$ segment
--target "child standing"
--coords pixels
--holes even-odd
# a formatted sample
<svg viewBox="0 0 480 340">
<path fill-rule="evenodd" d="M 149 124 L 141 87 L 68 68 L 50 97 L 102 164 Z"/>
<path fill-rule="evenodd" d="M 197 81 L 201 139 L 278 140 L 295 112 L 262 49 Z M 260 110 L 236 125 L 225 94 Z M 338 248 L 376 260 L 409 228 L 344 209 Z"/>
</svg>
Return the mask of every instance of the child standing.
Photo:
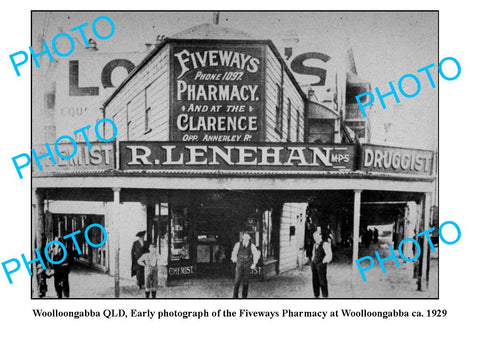
<svg viewBox="0 0 480 340">
<path fill-rule="evenodd" d="M 158 285 L 158 271 L 161 260 L 160 256 L 157 251 L 157 248 L 155 244 L 151 244 L 149 247 L 149 252 L 142 255 L 137 261 L 139 265 L 144 266 L 145 272 L 145 292 L 146 298 L 150 298 L 150 293 L 151 291 L 152 298 L 156 298 L 156 294 Z"/>
</svg>

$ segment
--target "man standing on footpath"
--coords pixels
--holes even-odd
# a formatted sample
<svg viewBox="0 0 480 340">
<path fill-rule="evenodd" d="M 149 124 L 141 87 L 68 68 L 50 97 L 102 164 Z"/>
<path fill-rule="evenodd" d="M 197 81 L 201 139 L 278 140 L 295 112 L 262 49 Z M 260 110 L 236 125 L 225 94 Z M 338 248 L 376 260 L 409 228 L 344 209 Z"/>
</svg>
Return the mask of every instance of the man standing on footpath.
<svg viewBox="0 0 480 340">
<path fill-rule="evenodd" d="M 62 293 L 64 298 L 69 298 L 70 293 L 69 282 L 68 276 L 70 271 L 70 260 L 68 255 L 68 251 L 65 256 L 63 249 L 58 243 L 54 243 L 49 252 L 49 256 L 53 261 L 58 262 L 62 261 L 61 263 L 53 264 L 53 270 L 54 282 L 55 290 L 59 299 L 62 299 Z M 55 237 L 55 241 L 60 241 L 60 236 Z"/>
<path fill-rule="evenodd" d="M 324 298 L 328 298 L 327 265 L 332 259 L 332 253 L 331 246 L 329 240 L 329 234 L 327 231 L 323 231 L 320 237 L 319 231 L 316 231 L 313 235 L 315 242 L 313 249 L 313 256 L 311 265 L 312 271 L 312 277 L 313 289 L 315 298 L 319 298 L 321 289 L 323 299 Z"/>
<path fill-rule="evenodd" d="M 255 269 L 260 256 L 260 254 L 256 247 L 251 241 L 250 235 L 245 231 L 242 236 L 242 240 L 236 243 L 233 249 L 231 257 L 232 262 L 236 263 L 235 276 L 235 282 L 234 287 L 233 298 L 238 298 L 239 288 L 241 283 L 243 282 L 242 293 L 242 298 L 247 298 L 248 293 L 250 270 Z"/>
<path fill-rule="evenodd" d="M 138 264 L 138 259 L 144 254 L 148 252 L 148 248 L 145 243 L 144 236 L 145 238 L 146 231 L 141 231 L 136 234 L 137 240 L 133 243 L 131 251 L 131 258 L 132 262 L 131 271 L 131 276 L 136 276 L 137 284 L 140 290 L 143 288 L 145 280 L 144 271 L 144 267 Z"/>
</svg>

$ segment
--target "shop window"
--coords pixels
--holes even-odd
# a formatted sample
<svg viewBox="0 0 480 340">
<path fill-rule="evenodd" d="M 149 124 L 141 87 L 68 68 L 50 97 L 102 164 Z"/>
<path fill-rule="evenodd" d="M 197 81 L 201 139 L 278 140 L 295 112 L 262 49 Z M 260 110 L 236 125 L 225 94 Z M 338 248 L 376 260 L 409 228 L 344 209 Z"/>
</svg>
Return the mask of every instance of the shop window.
<svg viewBox="0 0 480 340">
<path fill-rule="evenodd" d="M 189 225 L 187 219 L 187 207 L 172 207 L 171 229 L 170 234 L 171 235 L 170 254 L 170 261 L 174 262 L 184 260 L 189 260 L 191 256 L 190 253 L 190 240 Z"/>
<path fill-rule="evenodd" d="M 106 251 L 105 244 L 100 247 L 93 247 L 87 244 L 87 250 L 89 257 L 89 262 L 95 265 L 98 265 L 104 267 L 106 266 Z M 98 228 L 91 228 L 88 233 L 88 236 L 91 243 L 96 244 L 101 244 L 104 240 L 104 233 Z M 103 218 L 91 216 L 92 220 L 86 225 L 82 225 L 84 230 L 93 223 L 98 223 L 104 226 Z M 100 220 L 100 222 L 96 222 L 96 220 Z"/>
<path fill-rule="evenodd" d="M 281 86 L 277 84 L 277 100 L 275 116 L 275 130 L 282 136 L 283 123 L 282 110 L 282 97 L 283 95 Z"/>
<path fill-rule="evenodd" d="M 145 129 L 145 133 L 150 132 L 151 130 L 151 86 L 148 86 L 145 90 L 145 115 L 144 119 L 145 125 L 144 124 Z"/>
<path fill-rule="evenodd" d="M 287 141 L 290 141 L 291 139 L 291 100 L 289 99 L 288 98 L 287 116 Z"/>
<path fill-rule="evenodd" d="M 163 203 L 147 204 L 146 208 L 147 216 L 147 237 L 146 239 L 147 243 L 151 244 L 153 243 L 157 245 L 157 248 L 160 254 L 168 250 L 163 242 L 167 233 L 169 217 L 168 208 L 168 203 Z"/>
<path fill-rule="evenodd" d="M 160 238 L 164 238 L 167 233 L 169 218 L 169 204 L 167 203 L 160 203 L 159 207 L 160 211 L 159 210 L 160 220 Z"/>
<path fill-rule="evenodd" d="M 90 267 L 99 268 L 105 270 L 108 266 L 107 250 L 106 243 L 99 247 L 93 247 L 88 244 L 84 236 L 84 232 L 89 225 L 96 223 L 105 226 L 105 220 L 103 215 L 78 215 L 74 214 L 68 215 L 52 214 L 53 225 L 54 229 L 48 232 L 48 241 L 56 236 L 64 236 L 73 232 L 81 231 L 75 237 L 76 242 L 82 254 L 78 254 L 72 239 L 64 240 L 67 251 L 71 256 L 75 257 L 77 261 L 89 265 Z M 91 228 L 88 233 L 89 240 L 94 244 L 99 244 L 103 242 L 104 238 L 103 232 L 97 228 Z"/>
<path fill-rule="evenodd" d="M 270 210 L 266 210 L 263 214 L 263 235 L 262 254 L 264 258 L 271 258 L 275 256 L 273 240 L 272 235 L 272 211 Z"/>
<path fill-rule="evenodd" d="M 169 207 L 168 203 L 164 202 L 149 204 L 146 205 L 147 221 L 147 231 L 146 242 L 149 244 L 156 244 L 158 252 L 166 259 L 168 252 L 168 243 L 167 232 L 169 224 Z"/>
</svg>

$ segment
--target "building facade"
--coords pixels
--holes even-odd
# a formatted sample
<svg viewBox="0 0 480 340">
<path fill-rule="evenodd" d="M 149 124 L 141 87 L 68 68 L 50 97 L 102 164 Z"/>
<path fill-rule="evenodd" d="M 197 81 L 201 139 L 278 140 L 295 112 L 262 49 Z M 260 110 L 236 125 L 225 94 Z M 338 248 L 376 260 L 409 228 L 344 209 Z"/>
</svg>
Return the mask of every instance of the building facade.
<svg viewBox="0 0 480 340">
<path fill-rule="evenodd" d="M 33 173 L 34 219 L 33 228 L 37 246 L 72 230 L 84 230 L 90 221 L 102 221 L 107 229 L 108 240 L 101 250 L 86 250 L 82 261 L 111 275 L 130 278 L 130 248 L 138 231 L 146 230 L 147 243 L 156 243 L 166 265 L 161 277 L 169 284 L 197 277 L 232 277 L 231 250 L 243 233 L 249 233 L 261 254 L 259 265 L 251 274 L 264 279 L 306 264 L 313 231 L 325 227 L 332 232 L 334 245 L 344 245 L 351 250 L 350 261 L 355 271 L 361 234 L 371 225 L 394 222 L 398 240 L 428 228 L 434 177 L 432 151 L 369 145 L 368 121 L 362 121 L 350 100 L 356 87 L 364 89 L 370 86 L 351 73 L 345 75 L 345 96 L 335 108 L 324 103 L 299 85 L 293 74 L 272 41 L 252 39 L 244 33 L 205 23 L 170 38 L 163 38 L 137 65 L 105 101 L 98 117 L 112 120 L 117 128 L 116 140 L 108 143 L 94 142 L 91 149 L 79 142 L 79 154 L 74 158 Z M 407 228 L 404 219 L 406 206 L 418 211 L 417 218 Z M 102 133 L 110 137 L 113 132 L 111 124 L 103 124 Z M 84 202 L 85 208 L 77 213 L 72 207 L 75 201 Z M 428 277 L 425 264 L 419 274 L 420 284 Z M 60 208 L 57 202 L 71 202 Z M 418 260 L 426 264 L 426 256 Z"/>
</svg>

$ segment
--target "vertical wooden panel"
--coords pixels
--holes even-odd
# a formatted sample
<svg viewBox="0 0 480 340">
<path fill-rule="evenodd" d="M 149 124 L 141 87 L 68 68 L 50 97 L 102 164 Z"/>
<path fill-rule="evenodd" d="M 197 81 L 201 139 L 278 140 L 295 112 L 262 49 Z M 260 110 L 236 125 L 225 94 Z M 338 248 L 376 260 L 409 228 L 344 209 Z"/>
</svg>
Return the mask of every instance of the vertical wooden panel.
<svg viewBox="0 0 480 340">
<path fill-rule="evenodd" d="M 114 120 L 118 130 L 118 140 L 126 140 L 127 135 L 126 114 L 126 107 L 129 102 L 129 107 L 128 118 L 130 122 L 130 129 L 129 140 L 168 140 L 169 110 L 169 46 L 165 46 L 158 54 L 133 77 L 129 81 L 109 104 L 106 108 L 106 117 Z M 150 130 L 145 130 L 145 89 L 149 87 L 148 93 L 150 97 L 148 98 L 151 105 L 149 125 Z"/>
<path fill-rule="evenodd" d="M 298 245 L 302 243 L 298 238 L 304 233 L 302 232 L 296 232 L 302 227 L 297 218 L 300 214 L 305 217 L 306 203 L 285 203 L 282 210 L 280 222 L 280 245 L 279 268 L 280 272 L 296 268 L 298 262 L 297 260 L 301 254 L 298 253 L 302 251 Z M 294 226 L 296 229 L 295 235 L 290 236 L 290 226 Z"/>
<path fill-rule="evenodd" d="M 287 139 L 288 114 L 287 116 L 288 101 L 291 101 L 292 114 L 290 128 L 291 142 L 303 142 L 304 134 L 304 122 L 305 104 L 301 94 L 294 85 L 292 81 L 285 71 L 283 77 L 283 115 L 282 113 L 283 129 L 281 135 L 275 130 L 276 122 L 277 86 L 282 84 L 282 69 L 280 61 L 276 58 L 270 47 L 267 47 L 266 56 L 266 100 L 265 111 L 266 119 L 265 134 L 267 142 L 285 142 Z M 299 130 L 299 135 L 296 134 L 297 128 L 297 124 L 300 124 Z M 297 119 L 297 109 L 300 113 L 300 120 Z"/>
</svg>

